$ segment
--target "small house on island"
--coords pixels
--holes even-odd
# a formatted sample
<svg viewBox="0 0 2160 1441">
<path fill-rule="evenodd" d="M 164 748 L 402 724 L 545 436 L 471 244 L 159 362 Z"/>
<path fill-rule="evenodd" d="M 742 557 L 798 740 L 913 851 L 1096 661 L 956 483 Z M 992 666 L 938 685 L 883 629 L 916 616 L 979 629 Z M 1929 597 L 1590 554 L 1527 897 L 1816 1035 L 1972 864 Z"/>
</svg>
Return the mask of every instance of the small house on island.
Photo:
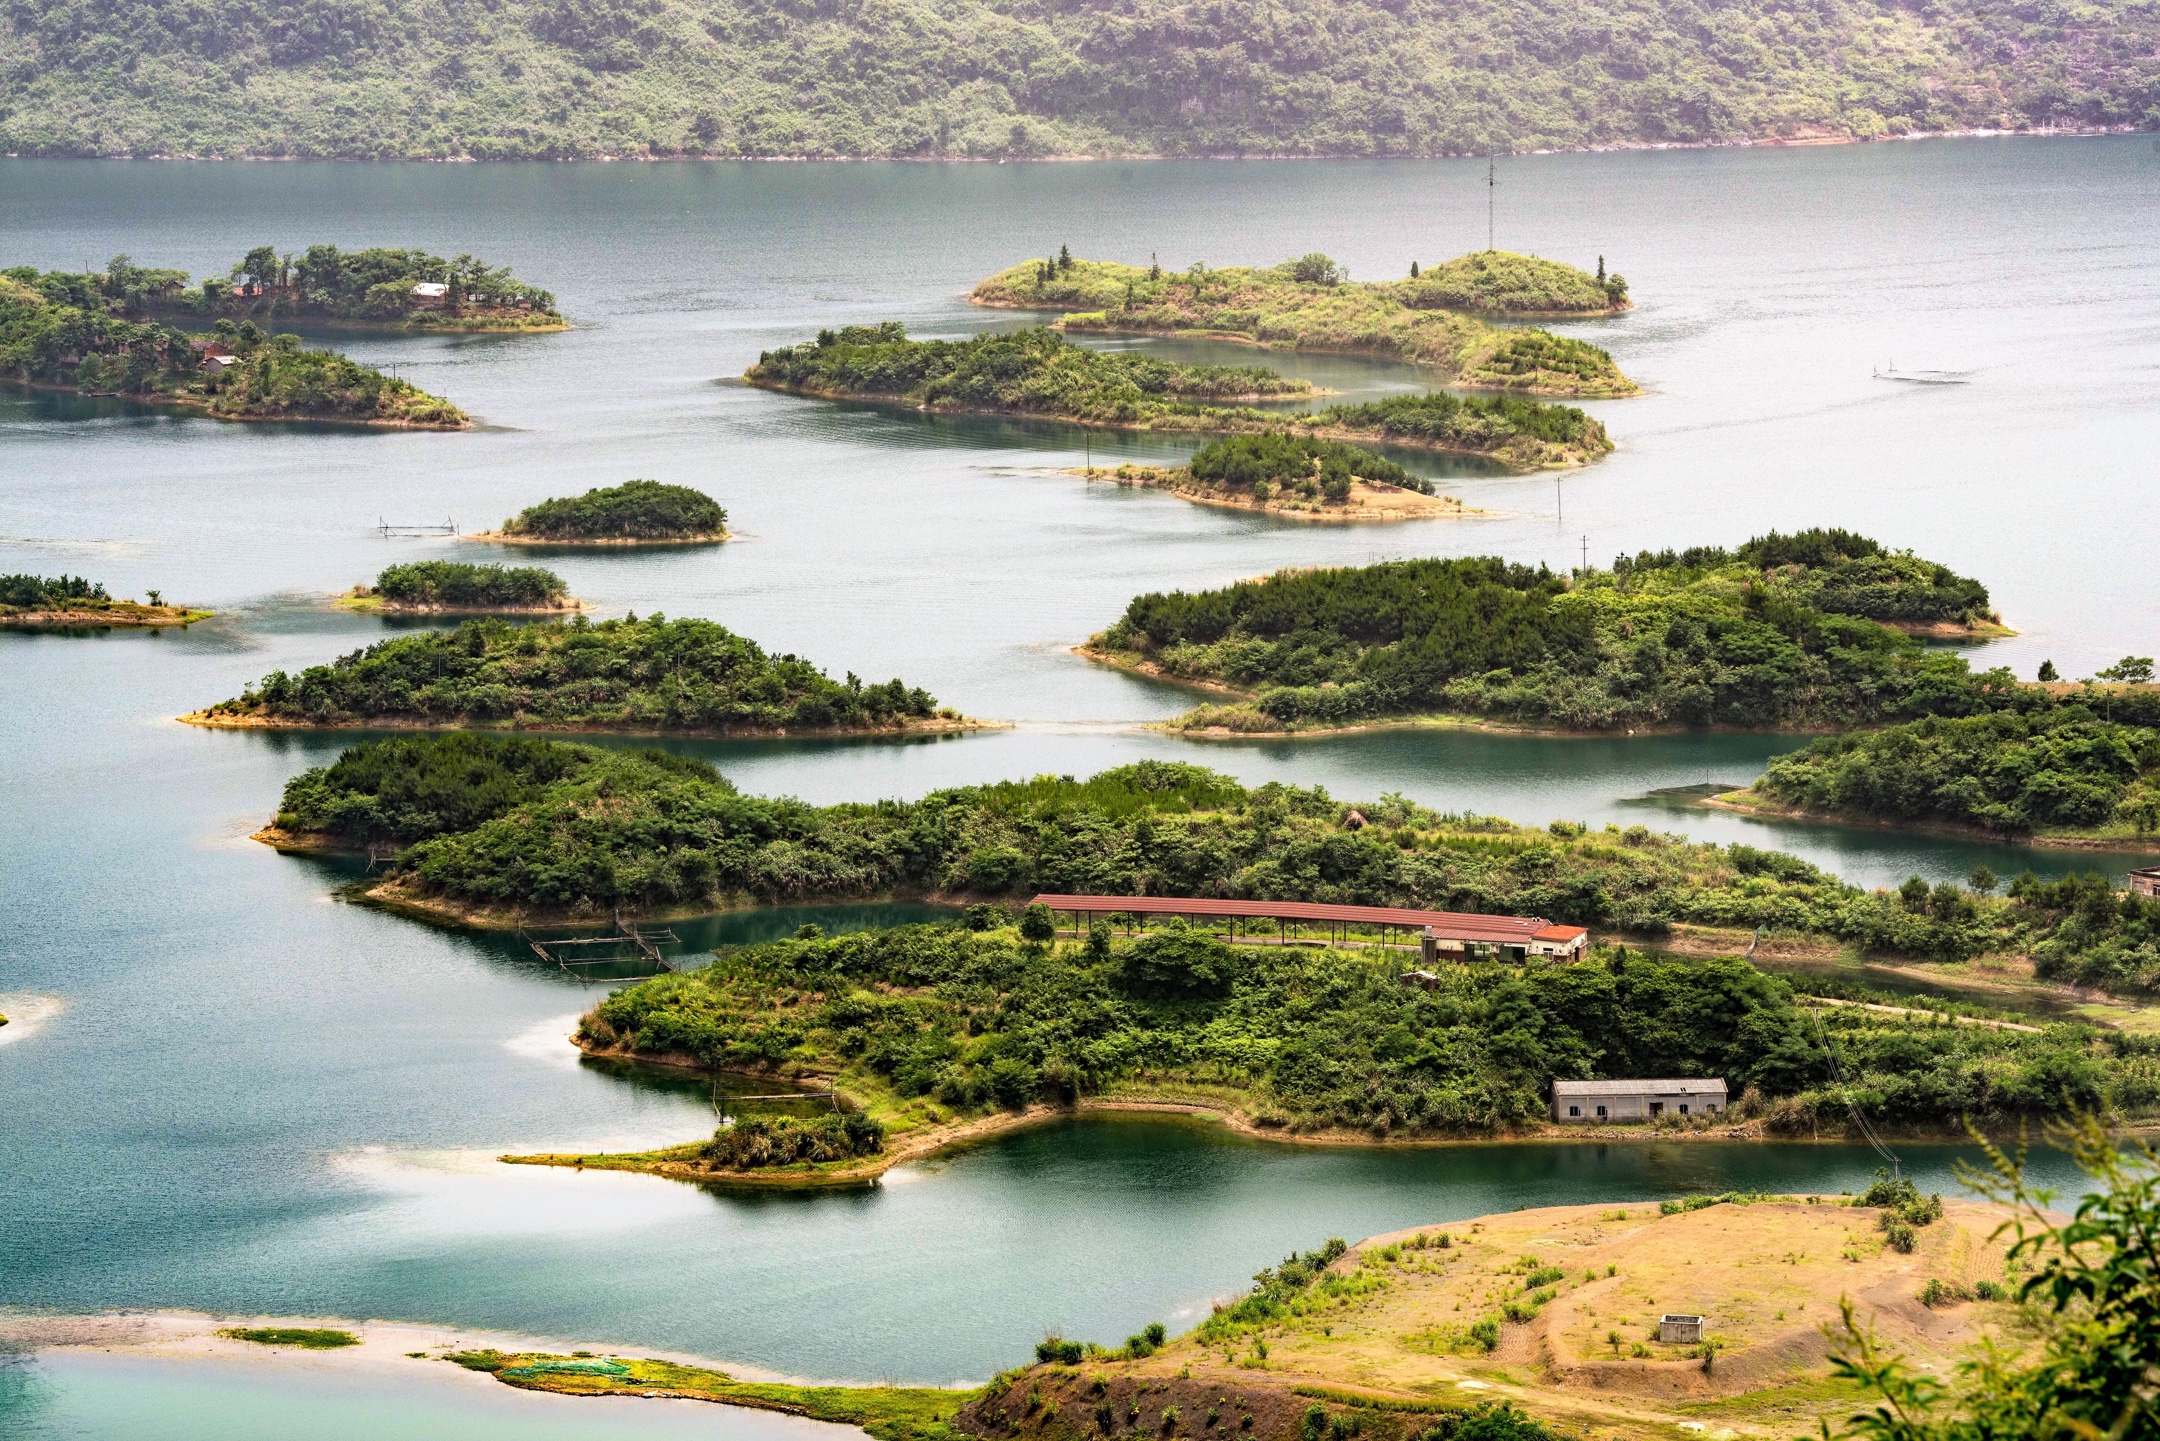
<svg viewBox="0 0 2160 1441">
<path fill-rule="evenodd" d="M 1597 1080 L 1555 1080 L 1552 1099 L 1554 1120 L 1562 1124 L 1592 1124 L 1714 1115 L 1727 1109 L 1728 1087 L 1722 1078 L 1695 1079 Z"/>
<path fill-rule="evenodd" d="M 415 305 L 422 308 L 437 308 L 446 305 L 448 294 L 448 284 L 443 282 L 421 282 L 412 285 L 411 294 Z"/>
<path fill-rule="evenodd" d="M 2128 885 L 2131 892 L 2149 898 L 2160 898 L 2160 867 L 2146 867 L 2129 870 L 2128 875 Z"/>
</svg>

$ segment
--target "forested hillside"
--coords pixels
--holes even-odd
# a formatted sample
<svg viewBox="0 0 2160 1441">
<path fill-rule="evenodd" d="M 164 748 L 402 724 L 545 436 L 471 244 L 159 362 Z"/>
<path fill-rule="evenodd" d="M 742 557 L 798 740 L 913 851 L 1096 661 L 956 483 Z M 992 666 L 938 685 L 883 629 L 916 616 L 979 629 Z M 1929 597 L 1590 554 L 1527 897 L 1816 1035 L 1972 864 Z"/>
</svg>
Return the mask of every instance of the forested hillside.
<svg viewBox="0 0 2160 1441">
<path fill-rule="evenodd" d="M 1517 0 L 1267 0 L 1239 6 L 1196 0 L 567 0 L 0 0 L 0 151 L 25 154 L 555 157 L 586 155 L 1418 154 L 1795 135 L 1878 135 L 1913 129 L 2160 124 L 2160 11 L 2136 0 L 2065 6 L 1970 0 L 1903 5 L 1880 0 Z"/>
</svg>

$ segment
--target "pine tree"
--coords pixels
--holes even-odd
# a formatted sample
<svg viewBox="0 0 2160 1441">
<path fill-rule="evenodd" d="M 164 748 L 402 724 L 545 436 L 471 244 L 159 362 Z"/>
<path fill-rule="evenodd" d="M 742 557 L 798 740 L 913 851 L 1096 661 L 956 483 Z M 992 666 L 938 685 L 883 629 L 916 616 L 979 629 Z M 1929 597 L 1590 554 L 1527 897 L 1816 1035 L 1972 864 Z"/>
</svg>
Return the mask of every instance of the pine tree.
<svg viewBox="0 0 2160 1441">
<path fill-rule="evenodd" d="M 1606 266 L 1605 259 L 1601 254 L 1598 259 L 1596 278 L 1601 285 L 1606 281 Z"/>
<path fill-rule="evenodd" d="M 1420 268 L 1418 263 L 1414 259 L 1410 266 L 1410 278 L 1414 280 L 1420 277 Z"/>
<path fill-rule="evenodd" d="M 1154 281 L 1160 281 L 1162 273 L 1157 254 L 1151 251 L 1151 266 L 1149 274 L 1149 278 Z"/>
<path fill-rule="evenodd" d="M 1068 247 L 1061 244 L 1057 261 L 1060 272 L 1069 272 L 1073 263 Z"/>
</svg>

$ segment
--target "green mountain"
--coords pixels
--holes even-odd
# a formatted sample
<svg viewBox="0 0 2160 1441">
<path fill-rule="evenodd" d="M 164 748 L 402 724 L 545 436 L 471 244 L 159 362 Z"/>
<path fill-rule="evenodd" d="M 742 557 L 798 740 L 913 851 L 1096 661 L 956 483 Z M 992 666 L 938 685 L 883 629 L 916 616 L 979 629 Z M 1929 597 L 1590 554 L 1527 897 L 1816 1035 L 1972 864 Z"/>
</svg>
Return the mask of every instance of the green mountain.
<svg viewBox="0 0 2160 1441">
<path fill-rule="evenodd" d="M 0 0 L 0 151 L 12 154 L 520 158 L 605 155 L 1010 156 L 1065 154 L 1419 154 L 1780 136 L 1875 136 L 1918 128 L 2160 125 L 2160 9 L 2138 0 L 2040 6 L 2001 0 L 1729 0 L 1263 0 L 1243 5 L 1162 0 L 525 0 Z"/>
</svg>

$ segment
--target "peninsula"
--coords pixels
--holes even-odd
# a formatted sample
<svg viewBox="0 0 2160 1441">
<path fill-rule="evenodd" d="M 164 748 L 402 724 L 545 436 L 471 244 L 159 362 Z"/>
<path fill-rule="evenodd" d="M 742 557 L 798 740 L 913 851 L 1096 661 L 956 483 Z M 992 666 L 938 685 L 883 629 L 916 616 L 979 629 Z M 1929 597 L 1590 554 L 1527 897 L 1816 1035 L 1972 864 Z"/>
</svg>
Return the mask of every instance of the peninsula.
<svg viewBox="0 0 2160 1441">
<path fill-rule="evenodd" d="M 466 621 L 455 629 L 399 636 L 293 675 L 278 670 L 238 697 L 179 718 L 187 723 L 212 727 L 456 727 L 694 735 L 927 733 L 979 727 L 901 680 L 867 685 L 852 674 L 839 683 L 799 656 L 769 655 L 755 643 L 711 621 L 655 615 L 591 623 L 582 613 L 566 621 L 524 623 L 485 618 Z"/>
<path fill-rule="evenodd" d="M 1935 564 L 1841 530 L 1761 536 L 1732 551 L 1711 547 L 1617 558 L 1611 569 L 1562 575 L 1489 557 L 1391 562 L 1360 568 L 1288 571 L 1209 592 L 1145 594 L 1081 649 L 1090 658 L 1230 695 L 1166 724 L 1190 732 L 1279 733 L 1439 718 L 1581 732 L 1689 727 L 1841 729 L 1924 714 L 1992 708 L 2018 687 L 2004 670 L 1975 675 L 1962 657 L 1925 648 L 1897 627 L 1904 621 L 1963 627 L 1989 618 L 1986 588 Z"/>
<path fill-rule="evenodd" d="M 1588 343 L 1533 329 L 1496 326 L 1474 314 L 1603 314 L 1627 307 L 1625 281 L 1610 276 L 1603 284 L 1573 267 L 1500 252 L 1458 259 L 1426 278 L 1394 282 L 1351 282 L 1335 262 L 1318 253 L 1268 268 L 1194 266 L 1183 272 L 1079 259 L 1062 252 L 1058 259 L 1026 261 L 979 283 L 969 297 L 976 304 L 1003 308 L 1068 311 L 1057 327 L 1068 332 L 1160 334 L 1236 340 L 1272 348 L 1374 356 L 1433 368 L 1454 385 L 1572 398 L 1607 398 L 1639 394 L 1639 387 L 1620 372 L 1607 352 Z"/>
<path fill-rule="evenodd" d="M 729 949 L 702 970 L 664 974 L 619 990 L 584 1016 L 574 1039 L 586 1053 L 745 1075 L 838 1095 L 845 1111 L 812 1119 L 752 1114 L 720 1129 L 712 1140 L 643 1153 L 504 1157 L 517 1163 L 644 1171 L 687 1181 L 814 1186 L 859 1183 L 904 1160 L 1078 1109 L 1196 1111 L 1286 1141 L 1366 1142 L 1588 1134 L 1547 1123 L 1554 1080 L 1673 1074 L 1723 1078 L 1737 1102 L 1724 1114 L 1599 1130 L 1594 1138 L 1841 1134 L 1849 1094 L 1882 1126 L 1941 1136 L 1960 1135 L 1964 1117 L 2002 1128 L 2075 1109 L 2038 1079 L 2064 1063 L 2082 1067 L 2103 1096 L 2141 1114 L 2159 1110 L 2135 1041 L 2088 1030 L 1943 1025 L 1943 1014 L 1822 1005 L 1740 958 L 1686 959 L 1605 946 L 1576 963 L 1443 962 L 1412 988 L 1402 978 L 1416 955 L 1373 943 L 1316 950 L 1263 938 L 1239 945 L 1175 922 L 1126 941 L 1101 922 L 1083 945 L 1028 938 L 1046 919 L 1017 930 L 927 926 Z M 1823 1037 L 1836 1047 L 1838 1082 Z"/>
<path fill-rule="evenodd" d="M 1798 751 L 1775 758 L 1751 787 L 1715 797 L 1712 804 L 1764 814 L 1956 829 L 2048 846 L 2155 847 L 2160 818 L 2160 698 L 2150 687 L 2057 698 L 2036 687 L 2019 692 L 2017 707 L 1971 716 L 1932 716 L 1876 730 L 1817 739 Z M 2119 700 L 2126 720 L 2110 719 Z"/>
<path fill-rule="evenodd" d="M 76 576 L 47 577 L 23 574 L 0 575 L 0 627 L 39 630 L 65 630 L 107 627 L 152 628 L 190 624 L 211 617 L 211 611 L 164 604 L 160 593 L 152 590 L 149 604 L 111 598 L 104 586 Z"/>
<path fill-rule="evenodd" d="M 564 582 L 551 571 L 537 567 L 510 567 L 429 560 L 386 567 L 372 586 L 358 586 L 335 602 L 342 608 L 396 615 L 559 614 L 583 609 L 583 603 L 569 596 Z"/>
<path fill-rule="evenodd" d="M 466 429 L 472 423 L 458 407 L 329 350 L 304 350 L 297 335 L 268 335 L 252 321 L 218 320 L 211 333 L 195 336 L 154 321 L 134 319 L 105 292 L 110 276 L 44 273 L 20 267 L 0 273 L 0 379 L 42 388 L 118 397 L 240 422 L 306 420 L 391 428 Z"/>
<path fill-rule="evenodd" d="M 753 385 L 823 398 L 895 402 L 944 413 L 1032 415 L 1095 426 L 1164 432 L 1259 433 L 1287 431 L 1312 438 L 1486 455 L 1515 470 L 1580 465 L 1612 450 L 1603 425 L 1578 409 L 1510 397 L 1459 397 L 1438 393 L 1298 412 L 1267 410 L 1236 402 L 1301 400 L 1315 395 L 1309 384 L 1259 367 L 1185 366 L 1130 352 L 1104 352 L 1073 345 L 1047 329 L 983 335 L 961 342 L 910 340 L 898 323 L 821 332 L 816 341 L 762 354 L 744 378 Z"/>
<path fill-rule="evenodd" d="M 553 498 L 530 507 L 505 521 L 501 530 L 468 538 L 506 544 L 619 547 L 715 544 L 729 539 L 726 511 L 714 499 L 692 488 L 639 478 L 614 487 L 594 488 L 577 497 Z"/>
<path fill-rule="evenodd" d="M 1823 958 L 1852 950 L 1929 964 L 1994 958 L 2118 993 L 2153 987 L 2148 938 L 2160 924 L 2160 904 L 2120 891 L 2103 876 L 2051 882 L 2020 878 L 2008 895 L 1947 885 L 1870 893 L 1792 857 L 1747 846 L 1697 845 L 1638 826 L 1589 832 L 1568 822 L 1537 830 L 1486 817 L 1442 815 L 1395 798 L 1349 806 L 1316 789 L 1246 786 L 1202 767 L 1149 760 L 1080 780 L 1058 777 L 938 790 L 916 801 L 821 806 L 741 795 L 707 766 L 659 752 L 630 753 L 526 736 L 444 733 L 363 742 L 289 782 L 265 841 L 282 848 L 388 855 L 366 884 L 366 897 L 434 920 L 507 927 L 526 920 L 689 915 L 745 906 L 888 899 L 1024 899 L 1037 891 L 1242 896 L 1537 915 L 1695 954 L 1735 954 L 1761 926 Z"/>
<path fill-rule="evenodd" d="M 569 328 L 548 292 L 515 279 L 508 267 L 492 267 L 466 253 L 449 260 L 420 250 L 375 248 L 346 252 L 333 245 L 312 245 L 296 256 L 265 245 L 252 249 L 223 275 L 206 277 L 196 285 L 184 271 L 138 267 L 127 255 L 113 257 L 100 280 L 100 289 L 122 314 L 158 319 L 249 320 L 267 328 L 294 321 L 335 328 L 460 333 L 561 331 Z"/>
</svg>

